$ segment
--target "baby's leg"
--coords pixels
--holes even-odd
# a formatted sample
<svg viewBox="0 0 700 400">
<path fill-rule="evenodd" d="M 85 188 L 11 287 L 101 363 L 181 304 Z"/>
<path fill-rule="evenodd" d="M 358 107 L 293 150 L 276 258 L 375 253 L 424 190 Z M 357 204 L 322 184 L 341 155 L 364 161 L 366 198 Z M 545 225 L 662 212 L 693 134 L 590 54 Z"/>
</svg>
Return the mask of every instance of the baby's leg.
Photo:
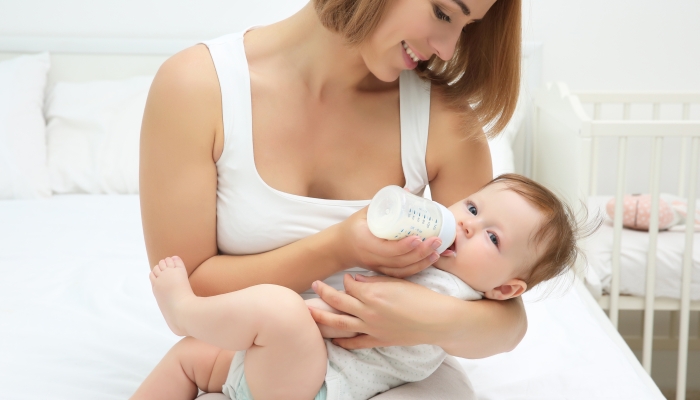
<svg viewBox="0 0 700 400">
<path fill-rule="evenodd" d="M 235 352 L 221 349 L 209 344 L 187 336 L 173 346 L 140 386 L 130 400 L 180 400 L 194 400 L 198 393 L 198 389 L 208 392 L 220 392 L 228 374 L 233 356 Z"/>
<path fill-rule="evenodd" d="M 220 348 L 232 351 L 247 350 L 245 361 L 245 376 L 253 396 L 260 399 L 294 399 L 307 400 L 313 398 L 322 385 L 326 373 L 327 359 L 325 344 L 317 327 L 301 297 L 292 290 L 277 285 L 258 285 L 234 292 L 212 297 L 196 297 L 190 287 L 185 267 L 179 258 L 167 258 L 152 270 L 151 279 L 155 296 L 168 324 L 176 334 L 191 336 Z"/>
</svg>

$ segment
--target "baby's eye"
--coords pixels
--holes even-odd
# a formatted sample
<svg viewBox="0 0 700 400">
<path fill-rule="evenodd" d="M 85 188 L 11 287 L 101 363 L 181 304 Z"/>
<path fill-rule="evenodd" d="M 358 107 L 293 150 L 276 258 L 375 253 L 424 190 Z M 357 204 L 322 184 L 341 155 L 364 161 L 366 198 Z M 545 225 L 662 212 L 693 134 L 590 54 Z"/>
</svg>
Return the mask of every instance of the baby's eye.
<svg viewBox="0 0 700 400">
<path fill-rule="evenodd" d="M 498 247 L 499 242 L 498 237 L 496 234 L 489 232 L 488 234 L 491 241 Z"/>
<path fill-rule="evenodd" d="M 468 207 L 469 212 L 473 214 L 473 215 L 477 215 L 477 211 L 476 207 L 472 204 L 469 204 Z"/>
</svg>

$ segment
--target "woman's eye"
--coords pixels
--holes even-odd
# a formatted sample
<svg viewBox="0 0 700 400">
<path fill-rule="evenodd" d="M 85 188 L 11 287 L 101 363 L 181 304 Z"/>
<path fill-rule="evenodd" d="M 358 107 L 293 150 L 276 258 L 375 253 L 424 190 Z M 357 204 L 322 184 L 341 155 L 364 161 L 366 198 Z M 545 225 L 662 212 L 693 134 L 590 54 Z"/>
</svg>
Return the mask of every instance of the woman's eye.
<svg viewBox="0 0 700 400">
<path fill-rule="evenodd" d="M 477 210 L 475 206 L 470 204 L 469 206 L 468 204 L 468 211 L 474 215 L 477 215 Z"/>
<path fill-rule="evenodd" d="M 491 241 L 498 247 L 498 242 L 499 244 L 498 238 L 496 234 L 492 233 L 489 232 L 488 234 Z"/>
<path fill-rule="evenodd" d="M 450 22 L 450 17 L 445 14 L 438 6 L 434 6 L 434 8 L 435 16 L 439 19 L 448 22 Z"/>
</svg>

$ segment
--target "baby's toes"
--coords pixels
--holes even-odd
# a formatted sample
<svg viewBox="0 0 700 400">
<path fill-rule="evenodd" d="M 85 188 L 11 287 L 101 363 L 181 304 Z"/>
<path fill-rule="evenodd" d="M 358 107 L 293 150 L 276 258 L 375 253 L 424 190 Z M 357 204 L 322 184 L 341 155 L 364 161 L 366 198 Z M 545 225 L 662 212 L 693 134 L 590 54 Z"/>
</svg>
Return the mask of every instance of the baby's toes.
<svg viewBox="0 0 700 400">
<path fill-rule="evenodd" d="M 174 263 L 175 267 L 181 268 L 185 268 L 184 262 L 183 262 L 181 258 L 177 256 L 173 256 L 172 259 Z"/>
<path fill-rule="evenodd" d="M 172 258 L 170 257 L 166 257 L 166 259 L 164 260 L 167 267 L 170 268 L 175 268 L 175 264 Z"/>
</svg>

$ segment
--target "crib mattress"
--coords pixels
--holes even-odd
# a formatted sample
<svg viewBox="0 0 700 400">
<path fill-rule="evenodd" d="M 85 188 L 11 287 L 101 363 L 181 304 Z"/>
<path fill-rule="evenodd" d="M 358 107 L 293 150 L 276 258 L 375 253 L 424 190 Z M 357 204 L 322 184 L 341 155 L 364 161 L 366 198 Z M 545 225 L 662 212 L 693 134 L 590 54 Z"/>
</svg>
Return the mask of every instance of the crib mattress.
<svg viewBox="0 0 700 400">
<path fill-rule="evenodd" d="M 682 226 L 666 231 L 659 232 L 657 245 L 655 293 L 657 297 L 680 298 L 682 265 L 685 246 L 685 232 Z M 649 236 L 647 232 L 623 229 L 622 236 L 620 279 L 620 292 L 627 295 L 644 296 L 646 289 L 646 271 L 648 256 Z M 612 273 L 612 258 L 613 228 L 611 218 L 605 217 L 605 221 L 598 231 L 591 237 L 586 247 L 586 251 L 589 270 L 587 274 L 587 284 L 595 295 L 609 293 Z M 691 286 L 691 300 L 700 300 L 700 233 L 694 233 L 693 248 Z M 592 216 L 596 211 L 605 216 L 605 205 L 613 196 L 593 196 L 587 201 Z"/>
<path fill-rule="evenodd" d="M 3 399 L 42 399 L 91 400 L 128 398 L 165 353 L 178 339 L 167 327 L 152 296 L 148 276 L 149 269 L 141 229 L 138 196 L 63 195 L 44 200 L 0 201 L 0 385 Z M 662 395 L 624 344 L 585 289 L 577 285 L 569 290 L 556 292 L 542 301 L 538 292 L 528 293 L 526 299 L 529 327 L 526 337 L 515 351 L 482 360 L 461 360 L 479 399 L 663 399 Z"/>
</svg>

